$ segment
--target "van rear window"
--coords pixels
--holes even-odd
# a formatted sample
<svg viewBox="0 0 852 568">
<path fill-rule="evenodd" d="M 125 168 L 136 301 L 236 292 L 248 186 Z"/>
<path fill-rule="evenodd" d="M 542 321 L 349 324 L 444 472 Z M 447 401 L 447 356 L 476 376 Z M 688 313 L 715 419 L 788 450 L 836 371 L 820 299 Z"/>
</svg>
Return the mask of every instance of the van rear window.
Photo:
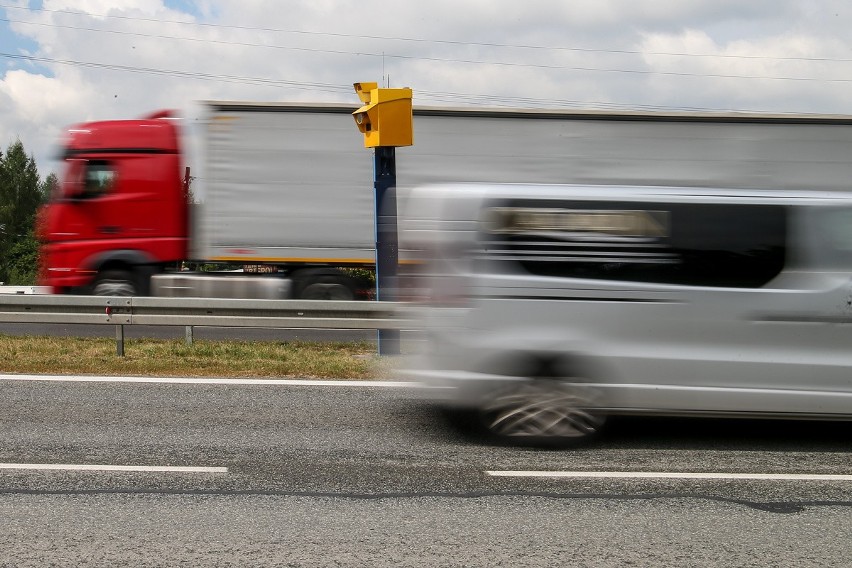
<svg viewBox="0 0 852 568">
<path fill-rule="evenodd" d="M 781 272 L 785 261 L 787 226 L 787 211 L 783 206 L 771 205 L 708 204 L 511 200 L 492 203 L 484 210 L 480 223 L 480 248 L 476 254 L 477 260 L 509 270 L 521 269 L 534 275 L 558 277 L 636 281 L 700 286 L 756 288 L 766 284 Z"/>
</svg>

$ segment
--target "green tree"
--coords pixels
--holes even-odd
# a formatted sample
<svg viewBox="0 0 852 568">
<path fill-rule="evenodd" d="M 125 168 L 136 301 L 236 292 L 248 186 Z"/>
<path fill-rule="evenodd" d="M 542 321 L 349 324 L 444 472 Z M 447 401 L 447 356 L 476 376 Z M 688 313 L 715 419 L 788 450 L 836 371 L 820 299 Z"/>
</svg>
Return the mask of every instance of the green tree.
<svg viewBox="0 0 852 568">
<path fill-rule="evenodd" d="M 57 182 L 54 175 L 41 183 L 34 159 L 26 154 L 23 144 L 18 140 L 10 145 L 4 154 L 0 154 L 0 281 L 16 285 L 30 285 L 35 283 L 38 261 L 38 248 L 34 229 L 38 208 L 45 200 L 48 188 Z"/>
</svg>

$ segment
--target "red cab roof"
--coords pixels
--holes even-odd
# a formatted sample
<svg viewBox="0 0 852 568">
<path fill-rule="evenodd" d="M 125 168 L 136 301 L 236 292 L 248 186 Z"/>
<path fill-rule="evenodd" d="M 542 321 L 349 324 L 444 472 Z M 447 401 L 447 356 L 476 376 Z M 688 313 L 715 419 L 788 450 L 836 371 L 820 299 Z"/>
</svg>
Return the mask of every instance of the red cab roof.
<svg viewBox="0 0 852 568">
<path fill-rule="evenodd" d="M 171 153 L 179 151 L 178 130 L 171 111 L 159 111 L 141 119 L 101 121 L 78 124 L 68 129 L 64 148 L 66 154 L 93 153 L 113 153 L 125 151 L 136 152 L 145 151 Z"/>
</svg>

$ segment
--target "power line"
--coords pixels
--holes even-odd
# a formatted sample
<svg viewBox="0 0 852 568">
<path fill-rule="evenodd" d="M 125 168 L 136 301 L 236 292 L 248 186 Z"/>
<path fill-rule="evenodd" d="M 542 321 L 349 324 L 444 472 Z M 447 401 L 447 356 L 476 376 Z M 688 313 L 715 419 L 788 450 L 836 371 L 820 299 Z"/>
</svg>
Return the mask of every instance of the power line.
<svg viewBox="0 0 852 568">
<path fill-rule="evenodd" d="M 314 53 L 325 53 L 337 55 L 377 57 L 404 60 L 427 61 L 445 63 L 526 68 L 570 71 L 649 75 L 659 75 L 679 77 L 690 77 L 736 79 L 798 81 L 849 82 L 849 79 L 825 79 L 813 77 L 739 75 L 716 73 L 696 73 L 673 71 L 607 68 L 579 66 L 480 60 L 391 54 L 384 53 L 361 52 L 263 44 L 155 34 L 64 25 L 1 19 L 0 21 L 13 22 L 28 25 L 53 27 L 86 31 L 181 41 L 188 41 L 259 48 L 298 51 Z M 124 16 L 103 16 L 141 21 L 158 21 L 142 18 L 132 18 Z M 237 26 L 215 26 L 232 28 L 262 30 L 272 30 L 272 28 L 245 28 Z M 62 10 L 42 10 L 47 11 L 83 15 L 82 13 Z M 377 36 L 347 36 L 351 37 L 379 37 Z M 214 26 L 214 24 L 193 24 Z M 833 60 L 837 61 L 852 61 L 852 60 Z M 10 8 L 1 4 L 0 7 Z"/>
<path fill-rule="evenodd" d="M 418 60 L 451 63 L 482 64 L 501 66 L 557 70 L 564 70 L 590 72 L 599 72 L 644 75 L 658 75 L 684 77 L 742 79 L 757 80 L 809 81 L 830 82 L 838 82 L 843 83 L 852 82 L 852 79 L 844 78 L 827 78 L 779 76 L 736 75 L 715 73 L 697 73 L 651 70 L 619 69 L 610 69 L 591 67 L 525 63 L 502 62 L 416 56 L 396 55 L 386 55 L 386 57 L 395 59 Z"/>
<path fill-rule="evenodd" d="M 350 92 L 352 88 L 328 84 L 271 79 L 267 78 L 213 74 L 199 72 L 141 67 L 63 59 L 4 53 L 0 53 L 0 57 L 17 60 L 23 60 L 40 63 L 50 63 L 69 66 L 100 69 L 143 74 L 166 76 L 224 82 L 279 87 L 283 86 L 302 89 L 309 89 L 333 92 Z"/>
<path fill-rule="evenodd" d="M 246 31 L 282 33 L 313 36 L 338 37 L 343 38 L 466 46 L 491 47 L 512 49 L 562 51 L 585 53 L 603 53 L 625 55 L 739 59 L 824 62 L 852 62 L 850 58 L 802 57 L 776 57 L 753 55 L 743 55 L 645 51 L 573 47 L 569 46 L 548 46 L 542 45 L 433 39 L 326 32 L 307 30 L 246 26 L 230 25 L 136 17 L 108 14 L 92 14 L 78 11 L 41 8 L 30 8 L 0 4 L 1 9 L 64 14 L 105 19 L 113 19 L 164 24 L 171 24 L 218 29 L 228 29 Z M 35 25 L 62 27 L 74 29 L 87 29 L 55 24 L 39 23 L 8 19 L 3 21 Z M 111 30 L 91 30 L 107 32 Z"/>
<path fill-rule="evenodd" d="M 275 45 L 199 38 L 158 34 L 150 34 L 120 30 L 113 30 L 56 24 L 52 24 L 33 22 L 26 22 L 0 18 L 0 22 L 19 23 L 28 25 L 102 33 L 127 36 L 205 43 L 222 45 L 299 51 L 345 55 L 356 55 L 379 56 L 375 53 L 360 53 L 348 51 Z"/>
<path fill-rule="evenodd" d="M 309 48 L 281 46 L 270 46 L 259 44 L 236 44 L 236 45 L 333 54 L 339 55 L 380 57 L 394 59 L 467 64 L 570 71 L 613 73 L 639 75 L 658 75 L 678 77 L 712 78 L 783 81 L 845 83 L 852 82 L 851 78 L 826 78 L 782 76 L 739 75 L 715 73 L 696 73 L 672 71 L 625 69 L 612 69 L 593 67 L 492 61 L 386 54 L 382 53 L 361 53 Z M 169 36 L 139 34 L 135 32 L 106 31 L 110 33 L 114 33 L 126 35 L 139 35 L 164 39 L 184 39 L 192 41 L 208 41 L 195 38 L 180 38 Z M 26 59 L 30 56 L 21 56 L 20 59 Z M 44 61 L 50 61 L 50 58 L 43 58 Z M 212 43 L 221 43 L 213 39 Z"/>
<path fill-rule="evenodd" d="M 280 88 L 284 87 L 299 90 L 316 91 L 348 96 L 352 94 L 350 85 L 345 85 L 240 76 L 139 67 L 3 53 L 0 51 L 0 57 L 11 59 L 89 68 L 103 69 L 113 71 L 176 77 L 200 80 L 256 85 Z M 591 105 L 598 108 L 620 109 L 705 111 L 761 112 L 753 109 L 728 109 L 705 107 L 680 107 L 594 101 L 584 101 L 527 97 L 491 94 L 479 94 L 418 90 L 417 94 L 418 100 L 458 103 L 475 106 L 490 105 L 534 108 L 555 107 L 582 108 L 588 109 Z"/>
</svg>

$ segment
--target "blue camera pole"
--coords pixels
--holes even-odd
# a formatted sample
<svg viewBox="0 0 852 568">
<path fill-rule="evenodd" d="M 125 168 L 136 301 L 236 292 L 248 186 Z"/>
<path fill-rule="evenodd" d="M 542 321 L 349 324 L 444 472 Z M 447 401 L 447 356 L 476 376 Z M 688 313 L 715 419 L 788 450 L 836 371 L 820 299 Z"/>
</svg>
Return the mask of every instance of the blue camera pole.
<svg viewBox="0 0 852 568">
<path fill-rule="evenodd" d="M 398 244 L 396 188 L 395 148 L 381 146 L 374 148 L 374 164 L 376 264 L 376 300 L 381 301 L 394 301 L 398 266 Z M 379 355 L 400 355 L 400 331 L 395 329 L 379 329 L 377 338 Z"/>
</svg>

